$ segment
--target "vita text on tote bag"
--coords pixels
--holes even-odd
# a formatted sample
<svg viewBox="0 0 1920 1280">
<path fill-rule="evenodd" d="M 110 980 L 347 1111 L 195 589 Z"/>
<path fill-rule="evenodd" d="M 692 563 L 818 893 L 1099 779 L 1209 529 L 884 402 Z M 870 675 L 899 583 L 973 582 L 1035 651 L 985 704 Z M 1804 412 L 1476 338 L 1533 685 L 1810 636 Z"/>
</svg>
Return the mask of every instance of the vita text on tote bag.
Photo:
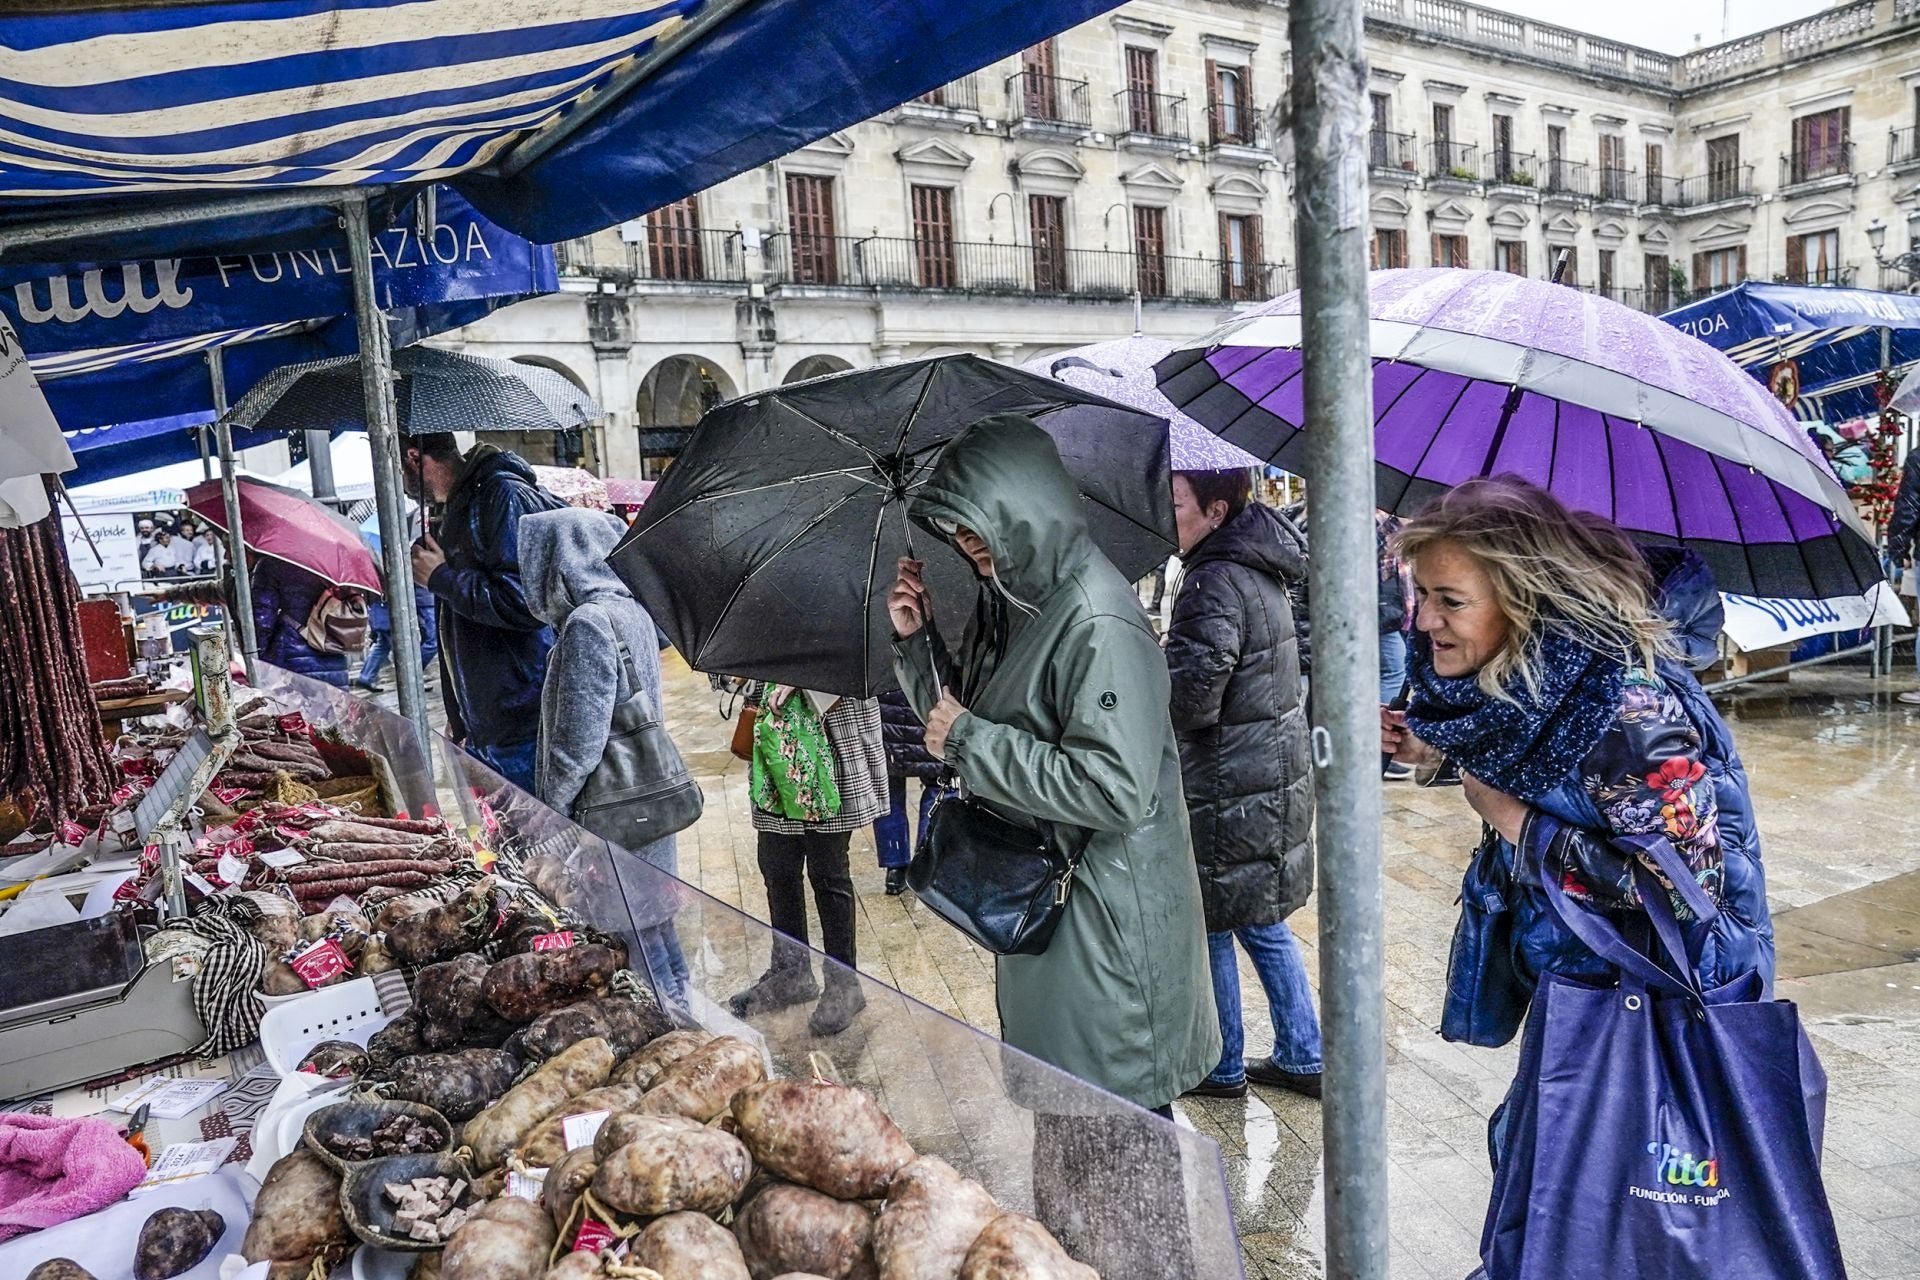
<svg viewBox="0 0 1920 1280">
<path fill-rule="evenodd" d="M 1596 988 L 1552 974 L 1543 974 L 1531 1008 L 1482 1241 L 1482 1257 L 1489 1280 L 1612 1280 L 1624 1276 L 1738 1276 L 1745 1280 L 1842 1280 L 1845 1273 L 1819 1167 L 1826 1082 L 1791 1002 L 1764 999 L 1757 973 L 1712 990 L 1701 990 L 1665 886 L 1640 866 L 1636 878 L 1662 966 L 1627 941 L 1613 921 L 1572 902 L 1556 874 L 1543 865 L 1541 886 L 1560 921 L 1620 973 L 1618 987 Z M 1654 860 L 1703 927 L 1717 912 L 1666 838 L 1650 836 L 1615 841 Z"/>
</svg>

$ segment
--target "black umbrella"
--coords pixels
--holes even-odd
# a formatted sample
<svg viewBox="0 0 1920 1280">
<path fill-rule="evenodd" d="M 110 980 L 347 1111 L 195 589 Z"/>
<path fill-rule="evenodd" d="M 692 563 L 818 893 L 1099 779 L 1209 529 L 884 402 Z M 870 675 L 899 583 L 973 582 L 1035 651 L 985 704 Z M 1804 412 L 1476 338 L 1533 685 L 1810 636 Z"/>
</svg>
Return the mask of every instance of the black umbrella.
<svg viewBox="0 0 1920 1280">
<path fill-rule="evenodd" d="M 1028 415 L 1050 433 L 1081 490 L 1094 539 L 1128 578 L 1141 577 L 1175 551 L 1166 420 L 1061 383 L 973 356 L 950 356 L 833 375 L 730 401 L 706 414 L 609 561 L 694 668 L 770 680 L 833 693 L 869 696 L 893 685 L 886 599 L 901 555 L 921 557 L 943 633 L 958 640 L 978 589 L 972 567 L 945 542 L 909 525 L 906 504 L 929 477 L 946 443 L 979 419 L 1004 412 Z"/>
</svg>

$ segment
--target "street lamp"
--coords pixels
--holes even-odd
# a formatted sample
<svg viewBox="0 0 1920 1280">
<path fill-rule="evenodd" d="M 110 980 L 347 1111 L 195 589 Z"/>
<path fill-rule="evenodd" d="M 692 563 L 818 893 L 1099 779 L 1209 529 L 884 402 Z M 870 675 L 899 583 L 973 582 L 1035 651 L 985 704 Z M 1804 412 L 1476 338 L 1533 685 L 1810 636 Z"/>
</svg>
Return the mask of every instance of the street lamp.
<svg viewBox="0 0 1920 1280">
<path fill-rule="evenodd" d="M 1906 215 L 1908 233 L 1906 250 L 1889 257 L 1884 253 L 1887 231 L 1887 227 L 1883 219 L 1875 218 L 1864 229 L 1877 266 L 1881 268 L 1883 281 L 1888 270 L 1904 271 L 1909 277 L 1909 291 L 1920 283 L 1920 206 L 1914 206 Z"/>
</svg>

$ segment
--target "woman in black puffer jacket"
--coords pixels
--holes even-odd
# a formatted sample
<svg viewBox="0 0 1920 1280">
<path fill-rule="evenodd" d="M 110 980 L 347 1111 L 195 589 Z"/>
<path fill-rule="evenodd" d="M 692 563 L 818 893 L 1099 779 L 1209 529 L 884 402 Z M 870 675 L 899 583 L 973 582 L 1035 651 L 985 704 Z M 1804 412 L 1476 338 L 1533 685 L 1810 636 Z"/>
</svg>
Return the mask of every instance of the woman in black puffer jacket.
<svg viewBox="0 0 1920 1280">
<path fill-rule="evenodd" d="M 895 689 L 879 695 L 889 779 L 890 809 L 872 824 L 879 864 L 886 872 L 886 893 L 895 897 L 906 889 L 906 869 L 925 832 L 928 815 L 937 793 L 936 781 L 942 770 L 941 763 L 925 750 L 925 728 L 902 691 Z M 923 781 L 918 822 L 910 844 L 906 804 L 909 778 Z"/>
<path fill-rule="evenodd" d="M 1172 682 L 1171 707 L 1205 909 L 1213 983 L 1225 1047 L 1218 1067 L 1192 1093 L 1204 1096 L 1242 1097 L 1250 1080 L 1318 1097 L 1321 1066 L 1320 1030 L 1300 950 L 1284 919 L 1310 895 L 1313 871 L 1310 832 L 1313 799 L 1291 590 L 1306 578 L 1305 544 L 1298 530 L 1277 512 L 1250 501 L 1248 472 L 1175 472 L 1172 490 L 1184 571 L 1165 642 Z M 1276 1048 L 1264 1062 L 1242 1061 L 1244 1038 L 1235 939 L 1249 953 L 1269 1000 Z"/>
</svg>

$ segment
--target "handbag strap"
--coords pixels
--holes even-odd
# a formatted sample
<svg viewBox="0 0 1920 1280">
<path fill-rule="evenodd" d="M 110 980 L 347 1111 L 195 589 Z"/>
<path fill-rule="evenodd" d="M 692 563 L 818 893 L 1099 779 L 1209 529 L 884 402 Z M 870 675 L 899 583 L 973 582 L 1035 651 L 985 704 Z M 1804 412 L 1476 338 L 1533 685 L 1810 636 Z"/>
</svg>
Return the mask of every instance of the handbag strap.
<svg viewBox="0 0 1920 1280">
<path fill-rule="evenodd" d="M 1668 839 L 1656 836 L 1614 837 L 1614 844 L 1628 846 L 1636 888 L 1656 939 L 1674 968 L 1671 972 L 1634 946 L 1605 915 L 1583 908 L 1567 893 L 1562 880 L 1544 857 L 1540 860 L 1540 883 L 1548 902 L 1559 921 L 1587 947 L 1622 973 L 1622 985 L 1687 997 L 1701 1006 L 1702 994 L 1681 927 L 1665 889 L 1635 855 L 1644 850 L 1674 884 L 1703 926 L 1718 914 Z"/>
</svg>

